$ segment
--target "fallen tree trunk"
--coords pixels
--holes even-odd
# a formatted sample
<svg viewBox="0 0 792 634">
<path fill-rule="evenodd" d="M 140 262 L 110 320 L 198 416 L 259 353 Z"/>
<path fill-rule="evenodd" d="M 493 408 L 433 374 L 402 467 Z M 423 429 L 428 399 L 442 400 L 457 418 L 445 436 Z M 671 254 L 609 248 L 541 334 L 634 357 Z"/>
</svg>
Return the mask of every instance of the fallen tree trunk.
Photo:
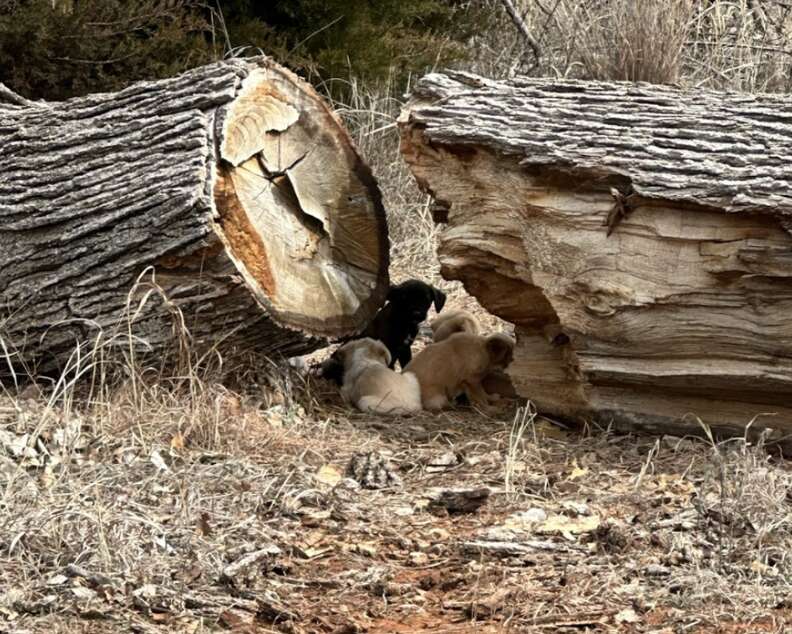
<svg viewBox="0 0 792 634">
<path fill-rule="evenodd" d="M 104 331 L 107 340 L 124 312 L 149 349 L 164 350 L 174 339 L 168 323 L 175 312 L 198 343 L 287 355 L 310 351 L 323 339 L 346 336 L 362 329 L 384 300 L 388 285 L 388 238 L 379 189 L 338 119 L 309 85 L 265 57 L 214 64 L 168 80 L 137 83 L 117 93 L 92 95 L 60 103 L 30 102 L 0 86 L 0 337 L 12 364 L 57 367 L 77 345 Z"/>
<path fill-rule="evenodd" d="M 524 79 L 493 81 L 466 74 L 425 76 L 401 116 L 402 151 L 420 185 L 436 199 L 435 220 L 445 223 L 438 251 L 444 277 L 459 280 L 488 310 L 515 324 L 519 344 L 510 373 L 520 394 L 533 400 L 542 411 L 561 417 L 676 433 L 701 431 L 698 419 L 724 430 L 741 431 L 752 421 L 786 433 L 792 431 L 792 175 L 792 99 L 782 96 L 691 93 L 656 86 Z"/>
</svg>

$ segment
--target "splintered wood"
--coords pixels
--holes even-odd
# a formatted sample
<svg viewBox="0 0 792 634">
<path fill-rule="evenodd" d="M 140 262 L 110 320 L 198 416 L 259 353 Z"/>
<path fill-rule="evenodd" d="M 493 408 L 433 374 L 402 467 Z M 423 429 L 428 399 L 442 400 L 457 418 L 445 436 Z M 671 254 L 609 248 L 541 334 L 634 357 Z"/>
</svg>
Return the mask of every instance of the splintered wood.
<svg viewBox="0 0 792 634">
<path fill-rule="evenodd" d="M 420 185 L 435 198 L 438 221 L 445 221 L 438 251 L 444 277 L 459 280 L 491 312 L 516 324 L 518 346 L 510 372 L 521 395 L 532 399 L 542 411 L 561 417 L 681 433 L 701 430 L 698 420 L 730 432 L 771 427 L 780 433 L 792 430 L 792 175 L 788 165 L 792 141 L 792 99 L 768 95 L 727 95 L 704 91 L 686 92 L 657 86 L 520 79 L 496 81 L 462 73 L 425 76 L 401 116 L 402 151 Z"/>
<path fill-rule="evenodd" d="M 0 330 L 5 355 L 17 366 L 61 369 L 76 347 L 109 342 L 163 353 L 175 342 L 174 330 L 189 331 L 192 343 L 216 347 L 223 354 L 237 350 L 289 355 L 311 351 L 326 337 L 342 337 L 361 330 L 383 302 L 388 286 L 388 237 L 379 189 L 339 120 L 311 86 L 266 57 L 232 60 L 197 69 L 172 79 L 137 83 L 119 92 L 82 97 L 61 103 L 31 102 L 0 88 L 0 172 Z M 122 342 L 115 334 L 120 322 L 122 331 L 135 334 Z"/>
</svg>

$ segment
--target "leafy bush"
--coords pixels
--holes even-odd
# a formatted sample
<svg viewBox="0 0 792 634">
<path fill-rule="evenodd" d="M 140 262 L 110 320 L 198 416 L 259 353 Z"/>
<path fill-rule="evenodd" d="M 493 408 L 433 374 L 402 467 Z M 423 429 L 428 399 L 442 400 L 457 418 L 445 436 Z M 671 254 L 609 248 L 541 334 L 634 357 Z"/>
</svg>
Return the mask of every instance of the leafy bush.
<svg viewBox="0 0 792 634">
<path fill-rule="evenodd" d="M 247 46 L 254 50 L 260 49 L 289 65 L 301 69 L 315 81 L 354 77 L 366 82 L 391 78 L 401 79 L 437 65 L 444 65 L 464 56 L 463 42 L 472 35 L 478 10 L 472 3 L 449 0 L 271 0 L 267 2 L 255 2 L 251 0 L 229 0 L 219 3 L 227 26 L 229 39 L 233 46 Z"/>
<path fill-rule="evenodd" d="M 191 0 L 93 0 L 87 1 L 57 0 L 0 0 L 0 80 L 13 90 L 29 98 L 61 99 L 90 92 L 117 90 L 136 79 L 166 77 L 215 59 L 222 51 L 221 44 L 213 42 L 211 25 L 205 5 Z"/>
<path fill-rule="evenodd" d="M 117 90 L 135 79 L 166 77 L 229 54 L 268 54 L 300 71 L 317 83 L 334 78 L 355 77 L 364 81 L 407 77 L 433 66 L 464 57 L 462 42 L 471 37 L 476 11 L 470 3 L 457 0 L 253 0 L 137 0 L 0 0 L 0 80 L 17 92 L 31 98 L 61 99 L 90 92 Z"/>
</svg>

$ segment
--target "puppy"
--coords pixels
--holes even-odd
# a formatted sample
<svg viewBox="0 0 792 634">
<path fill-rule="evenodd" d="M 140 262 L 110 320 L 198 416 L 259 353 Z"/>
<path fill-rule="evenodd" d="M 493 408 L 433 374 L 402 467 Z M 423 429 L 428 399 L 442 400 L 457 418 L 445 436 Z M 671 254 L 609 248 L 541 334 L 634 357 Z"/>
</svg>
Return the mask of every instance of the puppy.
<svg viewBox="0 0 792 634">
<path fill-rule="evenodd" d="M 452 335 L 458 332 L 465 332 L 476 335 L 480 333 L 480 327 L 478 321 L 470 312 L 463 310 L 457 310 L 455 311 L 447 312 L 434 319 L 430 324 L 433 335 L 433 340 L 435 343 L 443 341 Z"/>
<path fill-rule="evenodd" d="M 473 314 L 464 310 L 445 312 L 430 323 L 433 334 L 433 341 L 437 343 L 446 339 L 457 332 L 466 332 L 477 335 L 480 331 L 480 324 Z M 502 370 L 492 370 L 483 377 L 481 383 L 484 390 L 489 396 L 490 401 L 501 397 L 516 398 L 517 394 L 510 377 Z M 466 400 L 463 394 L 459 396 L 458 403 Z"/>
<path fill-rule="evenodd" d="M 446 300 L 446 295 L 440 290 L 419 280 L 409 280 L 390 288 L 387 298 L 387 303 L 377 314 L 362 334 L 363 337 L 369 337 L 383 342 L 391 354 L 390 368 L 394 368 L 397 360 L 403 370 L 412 359 L 411 346 L 418 333 L 420 323 L 425 320 L 432 303 L 437 313 L 441 312 Z"/>
<path fill-rule="evenodd" d="M 503 370 L 512 362 L 515 344 L 514 340 L 506 335 L 498 333 L 485 337 L 464 332 L 454 334 L 443 341 L 429 345 L 416 356 L 405 368 L 405 372 L 415 374 L 420 384 L 423 407 L 428 410 L 438 410 L 448 406 L 460 393 L 465 393 L 470 403 L 483 408 L 488 408 L 489 398 L 482 386 L 482 379 L 494 370 Z"/>
<path fill-rule="evenodd" d="M 334 353 L 343 368 L 343 376 L 341 394 L 345 401 L 352 404 L 361 411 L 382 414 L 405 414 L 421 411 L 421 397 L 420 386 L 415 375 L 408 373 L 400 374 L 388 368 L 391 358 L 389 352 L 383 343 L 369 338 L 365 338 L 345 343 Z"/>
</svg>

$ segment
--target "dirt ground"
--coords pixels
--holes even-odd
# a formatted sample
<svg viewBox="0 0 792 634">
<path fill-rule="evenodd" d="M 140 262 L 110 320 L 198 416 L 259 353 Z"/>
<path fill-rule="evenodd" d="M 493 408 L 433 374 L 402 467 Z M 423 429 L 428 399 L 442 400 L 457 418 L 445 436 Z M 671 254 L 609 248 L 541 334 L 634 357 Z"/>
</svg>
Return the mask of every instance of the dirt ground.
<svg viewBox="0 0 792 634">
<path fill-rule="evenodd" d="M 789 554 L 792 543 L 789 466 L 769 452 L 738 440 L 719 444 L 691 438 L 620 436 L 601 429 L 571 430 L 536 416 L 521 402 L 503 402 L 499 415 L 489 418 L 469 409 L 428 416 L 374 419 L 345 410 L 331 385 L 295 375 L 282 396 L 237 395 L 217 387 L 188 402 L 180 424 L 174 410 L 153 407 L 166 397 L 148 395 L 148 405 L 119 397 L 105 413 L 51 406 L 44 396 L 5 398 L 0 404 L 0 632 L 333 632 L 783 632 L 792 627 Z"/>
</svg>

